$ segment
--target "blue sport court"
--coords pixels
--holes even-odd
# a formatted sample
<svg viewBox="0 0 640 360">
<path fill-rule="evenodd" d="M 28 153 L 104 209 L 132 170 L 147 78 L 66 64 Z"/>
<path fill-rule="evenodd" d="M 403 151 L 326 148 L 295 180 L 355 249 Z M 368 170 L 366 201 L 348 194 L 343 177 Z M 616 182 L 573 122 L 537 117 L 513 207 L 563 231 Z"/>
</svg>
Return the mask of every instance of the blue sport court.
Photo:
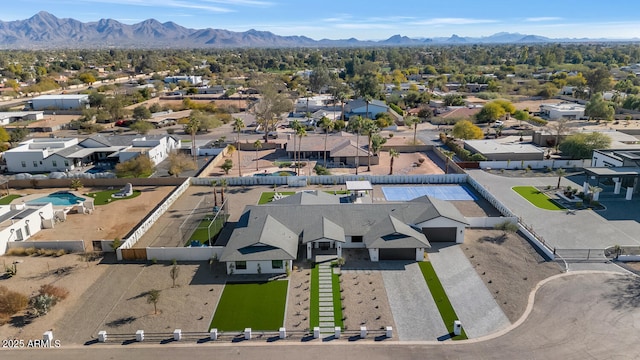
<svg viewBox="0 0 640 360">
<path fill-rule="evenodd" d="M 426 195 L 442 200 L 462 200 L 473 201 L 477 200 L 476 196 L 465 188 L 464 186 L 456 185 L 448 185 L 444 186 L 422 186 L 400 187 L 382 187 L 382 191 L 387 201 L 408 201 Z"/>
</svg>

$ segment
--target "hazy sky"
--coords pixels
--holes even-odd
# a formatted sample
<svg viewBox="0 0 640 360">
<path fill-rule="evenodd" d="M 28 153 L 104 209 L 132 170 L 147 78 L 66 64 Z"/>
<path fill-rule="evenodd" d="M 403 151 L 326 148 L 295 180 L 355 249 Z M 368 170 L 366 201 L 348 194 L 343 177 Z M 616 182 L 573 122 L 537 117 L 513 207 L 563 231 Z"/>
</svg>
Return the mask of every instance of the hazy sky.
<svg viewBox="0 0 640 360">
<path fill-rule="evenodd" d="M 460 36 L 486 36 L 499 32 L 515 32 L 558 38 L 563 37 L 578 38 L 582 37 L 628 39 L 640 36 L 640 0 L 626 0 L 611 2 L 581 0 L 536 0 L 532 1 L 506 0 L 398 0 L 394 1 L 330 0 L 69 0 L 25 0 L 15 1 L 3 0 L 0 20 L 7 21 L 27 19 L 40 11 L 47 11 L 60 18 L 73 18 L 87 23 L 108 17 L 130 25 L 151 18 L 162 22 L 171 21 L 188 28 L 211 28 L 244 31 L 251 29 L 270 31 L 279 35 L 303 35 L 316 39 L 341 39 L 354 37 L 363 40 L 385 39 L 396 34 L 421 38 L 449 36 L 456 34 Z"/>
</svg>

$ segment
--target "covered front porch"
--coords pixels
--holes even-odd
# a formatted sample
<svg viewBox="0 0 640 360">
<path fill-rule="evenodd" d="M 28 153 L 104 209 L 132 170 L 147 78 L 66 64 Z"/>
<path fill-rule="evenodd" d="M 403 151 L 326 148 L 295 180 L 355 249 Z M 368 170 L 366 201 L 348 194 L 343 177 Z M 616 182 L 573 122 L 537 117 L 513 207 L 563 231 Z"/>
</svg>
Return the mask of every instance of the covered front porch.
<svg viewBox="0 0 640 360">
<path fill-rule="evenodd" d="M 590 194 L 590 186 L 596 186 L 603 189 L 609 186 L 605 182 L 613 182 L 613 195 L 620 195 L 624 188 L 624 195 L 626 200 L 632 200 L 633 194 L 638 192 L 638 177 L 640 173 L 640 169 L 636 167 L 594 167 L 592 168 L 585 168 L 585 180 L 583 184 L 583 194 Z M 600 192 L 598 191 L 593 193 L 593 201 L 599 201 Z"/>
<path fill-rule="evenodd" d="M 306 259 L 312 260 L 317 255 L 335 255 L 339 258 L 342 257 L 342 249 L 343 245 L 346 241 L 345 233 L 343 228 L 325 217 L 322 217 L 322 220 L 309 226 L 302 234 L 302 243 L 305 248 L 306 246 Z"/>
</svg>

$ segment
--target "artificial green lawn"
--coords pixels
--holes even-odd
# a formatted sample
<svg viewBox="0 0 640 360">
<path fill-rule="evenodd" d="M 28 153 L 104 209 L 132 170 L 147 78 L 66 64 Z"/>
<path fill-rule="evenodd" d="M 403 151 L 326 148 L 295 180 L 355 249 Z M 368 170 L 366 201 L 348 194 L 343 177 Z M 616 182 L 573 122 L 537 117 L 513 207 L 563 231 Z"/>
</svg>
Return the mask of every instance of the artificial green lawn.
<svg viewBox="0 0 640 360">
<path fill-rule="evenodd" d="M 246 328 L 250 328 L 256 331 L 269 331 L 278 330 L 284 323 L 285 306 L 288 287 L 288 280 L 276 280 L 264 283 L 234 284 L 226 284 L 217 307 L 209 329 L 215 328 L 221 331 L 241 331 Z"/>
<path fill-rule="evenodd" d="M 4 197 L 0 198 L 0 205 L 8 205 L 14 200 L 21 197 L 21 195 L 17 195 L 13 194 L 15 195 L 8 195 Z"/>
<path fill-rule="evenodd" d="M 259 200 L 258 205 L 260 205 L 268 203 L 272 201 L 275 194 L 275 192 L 263 192 Z M 337 190 L 335 191 L 331 190 L 329 191 L 325 191 L 326 193 L 331 194 L 339 194 L 341 195 L 348 194 L 348 190 Z M 278 192 L 279 194 L 284 195 L 293 195 L 296 193 L 294 192 Z"/>
<path fill-rule="evenodd" d="M 319 271 L 317 263 L 311 270 L 310 306 L 310 312 L 309 321 L 310 329 L 319 326 Z M 340 276 L 332 272 L 332 288 L 333 296 L 334 318 L 334 325 L 343 328 L 341 296 L 340 287 Z"/>
<path fill-rule="evenodd" d="M 566 209 L 559 205 L 546 195 L 539 190 L 532 186 L 518 186 L 513 188 L 513 190 L 535 206 L 542 209 L 549 210 L 561 210 Z"/>
<path fill-rule="evenodd" d="M 185 245 L 185 246 L 189 246 L 192 241 L 196 240 L 203 244 L 208 244 L 210 239 L 214 239 L 216 235 L 217 236 L 224 226 L 225 223 L 225 215 L 220 215 L 212 221 L 214 214 L 207 214 L 203 220 L 202 220 Z M 208 233 L 207 227 L 212 223 L 209 233 Z M 212 236 L 209 239 L 209 234 Z M 228 214 L 226 216 L 228 219 Z"/>
<path fill-rule="evenodd" d="M 85 195 L 94 199 L 94 205 L 105 205 L 111 202 L 135 198 L 141 194 L 141 191 L 137 190 L 134 190 L 132 195 L 128 197 L 120 198 L 115 198 L 110 195 L 117 193 L 121 190 L 119 189 L 115 190 L 109 190 L 91 193 L 85 194 Z"/>
<path fill-rule="evenodd" d="M 275 194 L 275 192 L 263 192 L 259 200 L 258 204 L 260 205 L 268 203 L 272 201 Z M 279 194 L 286 195 L 293 195 L 296 193 L 294 192 L 278 192 Z"/>
<path fill-rule="evenodd" d="M 419 266 L 433 298 L 439 311 L 443 321 L 453 340 L 462 340 L 467 339 L 467 337 L 463 327 L 460 336 L 453 336 L 453 325 L 455 320 L 459 320 L 444 290 L 440 281 L 435 272 L 431 263 L 426 261 L 419 263 Z"/>
</svg>

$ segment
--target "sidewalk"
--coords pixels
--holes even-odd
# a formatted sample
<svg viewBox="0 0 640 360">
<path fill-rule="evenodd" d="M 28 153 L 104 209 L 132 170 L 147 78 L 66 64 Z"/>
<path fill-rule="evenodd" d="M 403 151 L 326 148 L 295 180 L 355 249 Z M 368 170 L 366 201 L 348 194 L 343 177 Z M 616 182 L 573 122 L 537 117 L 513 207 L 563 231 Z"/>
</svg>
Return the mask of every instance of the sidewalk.
<svg viewBox="0 0 640 360">
<path fill-rule="evenodd" d="M 466 333 L 469 338 L 477 338 L 497 331 L 510 325 L 510 322 L 466 257 L 458 245 L 444 245 L 432 244 L 432 248 L 429 254 L 429 259 L 435 270 L 455 311 L 459 318 Z"/>
</svg>

